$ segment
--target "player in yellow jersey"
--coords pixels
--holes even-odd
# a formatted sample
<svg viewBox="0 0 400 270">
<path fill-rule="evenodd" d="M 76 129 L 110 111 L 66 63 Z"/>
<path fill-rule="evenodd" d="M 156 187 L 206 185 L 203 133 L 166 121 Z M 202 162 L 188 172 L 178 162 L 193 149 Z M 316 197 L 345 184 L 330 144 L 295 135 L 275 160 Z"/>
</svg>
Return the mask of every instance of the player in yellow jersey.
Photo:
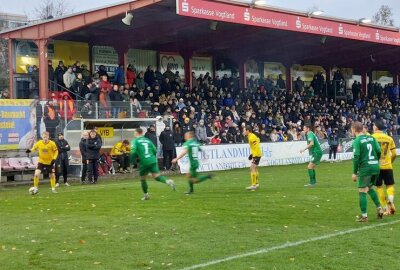
<svg viewBox="0 0 400 270">
<path fill-rule="evenodd" d="M 29 153 L 33 152 L 38 151 L 39 156 L 38 165 L 35 171 L 34 176 L 34 187 L 38 188 L 40 174 L 44 172 L 48 172 L 50 176 L 50 181 L 52 193 L 57 193 L 55 189 L 56 184 L 55 181 L 55 169 L 54 165 L 58 154 L 58 149 L 54 141 L 49 140 L 49 132 L 43 132 L 42 136 L 42 140 L 37 141 L 33 146 L 32 149 L 27 149 L 26 152 Z"/>
<path fill-rule="evenodd" d="M 393 168 L 392 164 L 396 157 L 396 147 L 393 139 L 389 136 L 382 132 L 385 130 L 385 123 L 381 120 L 377 120 L 374 124 L 373 128 L 375 133 L 372 136 L 377 140 L 380 145 L 382 153 L 380 159 L 380 174 L 376 182 L 377 192 L 382 206 L 384 210 L 386 215 L 394 214 L 396 210 L 394 204 L 394 184 Z M 383 182 L 386 186 L 387 200 L 386 197 L 385 191 L 383 188 Z"/>
<path fill-rule="evenodd" d="M 251 126 L 246 126 L 243 131 L 244 137 L 245 135 L 248 139 L 249 144 L 251 153 L 249 157 L 249 160 L 251 160 L 250 170 L 251 178 L 251 186 L 250 186 L 245 189 L 253 191 L 259 188 L 259 173 L 257 168 L 259 164 L 262 155 L 261 152 L 260 139 L 254 134 Z"/>
</svg>

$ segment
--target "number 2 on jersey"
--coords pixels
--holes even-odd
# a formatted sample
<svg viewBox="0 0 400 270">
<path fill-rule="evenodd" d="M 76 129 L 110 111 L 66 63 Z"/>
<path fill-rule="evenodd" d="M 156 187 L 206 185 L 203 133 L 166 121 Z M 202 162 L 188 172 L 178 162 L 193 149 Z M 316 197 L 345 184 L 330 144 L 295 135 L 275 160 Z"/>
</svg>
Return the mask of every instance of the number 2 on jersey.
<svg viewBox="0 0 400 270">
<path fill-rule="evenodd" d="M 374 160 L 375 158 L 372 154 L 373 147 L 372 146 L 369 142 L 367 145 L 368 152 L 368 156 L 369 160 Z"/>
</svg>

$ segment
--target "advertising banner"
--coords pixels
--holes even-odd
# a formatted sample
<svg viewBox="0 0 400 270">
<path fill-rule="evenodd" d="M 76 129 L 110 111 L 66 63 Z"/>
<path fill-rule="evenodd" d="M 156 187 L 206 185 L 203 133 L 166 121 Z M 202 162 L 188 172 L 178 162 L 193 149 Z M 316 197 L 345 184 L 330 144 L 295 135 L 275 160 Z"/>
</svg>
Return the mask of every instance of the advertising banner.
<svg viewBox="0 0 400 270">
<path fill-rule="evenodd" d="M 248 144 L 227 144 L 223 145 L 207 145 L 202 147 L 202 151 L 200 153 L 200 164 L 199 171 L 202 172 L 245 168 L 250 166 L 250 162 L 248 159 L 250 152 Z M 306 141 L 291 141 L 293 142 L 270 143 L 261 143 L 262 155 L 259 166 L 268 166 L 285 165 L 307 163 L 310 159 L 308 151 L 300 154 L 300 150 L 306 146 Z M 341 160 L 348 160 L 352 158 L 352 139 L 347 139 L 342 141 L 338 149 L 338 158 Z M 181 173 L 188 173 L 189 169 L 189 161 L 187 155 L 177 162 L 180 167 Z M 324 140 L 320 142 L 324 154 L 322 160 L 323 161 L 328 160 L 329 146 L 327 141 Z M 177 147 L 177 155 L 179 155 L 183 149 L 182 147 Z"/>
<path fill-rule="evenodd" d="M 81 64 L 85 64 L 89 67 L 89 49 L 87 43 L 80 42 L 64 41 L 59 40 L 55 40 L 48 45 L 48 49 L 47 58 L 53 61 L 53 69 L 57 66 L 59 61 L 63 61 L 65 66 L 72 65 L 79 60 Z M 26 41 L 16 41 L 15 62 L 16 60 L 16 73 L 28 73 L 28 66 L 32 66 L 34 65 L 39 66 L 38 51 L 36 44 L 34 42 Z"/>
<path fill-rule="evenodd" d="M 192 71 L 195 72 L 195 73 L 197 77 L 201 74 L 205 75 L 208 71 L 212 78 L 213 74 L 213 68 L 212 57 L 193 57 L 192 60 Z"/>
<path fill-rule="evenodd" d="M 184 66 L 184 61 L 183 57 L 178 54 L 170 54 L 160 53 L 159 58 L 160 56 L 160 66 L 161 72 L 163 75 L 165 71 L 166 72 L 168 68 L 174 73 L 178 71 L 181 78 L 182 79 L 186 78 L 185 77 Z"/>
<path fill-rule="evenodd" d="M 344 23 L 298 15 L 263 9 L 252 8 L 244 6 L 233 5 L 228 3 L 199 0 L 177 0 L 177 15 L 220 21 L 242 24 L 268 28 L 279 29 L 328 36 L 340 37 L 350 39 L 400 46 L 400 35 L 398 31 L 392 31 L 363 26 L 349 23 Z"/>
<path fill-rule="evenodd" d="M 101 65 L 105 66 L 108 75 L 113 76 L 116 68 L 117 68 L 119 63 L 117 51 L 112 47 L 106 46 L 93 46 L 92 50 L 93 54 L 93 72 L 96 72 L 99 68 L 100 64 Z"/>
<path fill-rule="evenodd" d="M 36 103 L 34 100 L 26 99 L 0 99 L 0 150 L 11 150 L 31 148 L 36 141 Z"/>
</svg>

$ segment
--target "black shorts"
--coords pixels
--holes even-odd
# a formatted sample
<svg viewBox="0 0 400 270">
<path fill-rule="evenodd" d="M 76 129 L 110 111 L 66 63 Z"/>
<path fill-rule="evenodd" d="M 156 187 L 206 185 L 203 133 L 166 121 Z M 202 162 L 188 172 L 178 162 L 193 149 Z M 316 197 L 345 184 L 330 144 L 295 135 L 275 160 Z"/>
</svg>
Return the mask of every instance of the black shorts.
<svg viewBox="0 0 400 270">
<path fill-rule="evenodd" d="M 261 157 L 253 157 L 252 159 L 252 163 L 256 165 L 259 165 Z"/>
<path fill-rule="evenodd" d="M 386 186 L 390 185 L 394 185 L 395 184 L 394 180 L 393 171 L 392 169 L 389 169 L 385 170 L 380 170 L 380 174 L 375 184 L 377 187 L 382 186 L 383 182 Z"/>
<path fill-rule="evenodd" d="M 55 173 L 55 169 L 54 165 L 50 165 L 39 163 L 38 164 L 36 169 L 40 170 L 43 173 Z"/>
</svg>

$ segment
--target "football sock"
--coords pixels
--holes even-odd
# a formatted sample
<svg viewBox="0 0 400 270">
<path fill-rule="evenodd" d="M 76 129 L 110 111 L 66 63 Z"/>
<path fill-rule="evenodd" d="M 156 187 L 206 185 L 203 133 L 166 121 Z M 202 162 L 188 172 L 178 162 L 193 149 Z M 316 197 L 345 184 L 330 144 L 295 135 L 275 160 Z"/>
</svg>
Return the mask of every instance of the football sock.
<svg viewBox="0 0 400 270">
<path fill-rule="evenodd" d="M 141 180 L 141 186 L 144 194 L 145 192 L 145 194 L 148 193 L 148 185 L 146 180 Z"/>
<path fill-rule="evenodd" d="M 52 189 L 54 189 L 56 185 L 56 182 L 55 177 L 50 177 L 50 184 Z"/>
<path fill-rule="evenodd" d="M 313 171 L 313 183 L 311 184 L 316 184 L 316 173 L 315 169 L 311 170 Z"/>
<path fill-rule="evenodd" d="M 193 188 L 194 185 L 192 180 L 190 179 L 188 180 L 189 188 L 189 192 L 194 192 L 194 186 Z"/>
<path fill-rule="evenodd" d="M 381 207 L 381 205 L 377 194 L 375 190 L 374 189 L 370 189 L 368 192 L 368 193 L 373 201 L 375 203 L 376 207 Z"/>
<path fill-rule="evenodd" d="M 157 177 L 156 176 L 155 180 L 162 183 L 166 183 L 167 179 L 167 177 L 162 175 L 161 175 Z"/>
<path fill-rule="evenodd" d="M 386 191 L 387 189 L 388 200 L 389 202 L 394 203 L 394 195 L 395 189 L 393 185 L 389 185 L 391 186 L 387 186 L 387 187 Z"/>
<path fill-rule="evenodd" d="M 251 173 L 251 184 L 252 186 L 256 185 L 256 173 Z"/>
<path fill-rule="evenodd" d="M 386 209 L 387 205 L 385 194 L 385 192 L 383 188 L 384 187 L 378 187 L 377 186 L 376 191 L 378 195 L 381 206 Z"/>
<path fill-rule="evenodd" d="M 259 173 L 257 169 L 256 174 L 256 184 L 259 184 Z"/>
<path fill-rule="evenodd" d="M 367 194 L 363 192 L 359 192 L 359 199 L 360 209 L 363 216 L 366 216 L 367 212 Z"/>
<path fill-rule="evenodd" d="M 309 179 L 310 179 L 309 182 L 311 184 L 313 184 L 313 176 L 314 174 L 312 169 L 308 169 Z"/>
<path fill-rule="evenodd" d="M 39 177 L 34 176 L 33 183 L 34 181 L 34 187 L 38 188 L 39 182 Z"/>
<path fill-rule="evenodd" d="M 202 175 L 196 178 L 197 179 L 197 183 L 199 183 L 207 180 L 211 178 L 209 175 Z"/>
</svg>

